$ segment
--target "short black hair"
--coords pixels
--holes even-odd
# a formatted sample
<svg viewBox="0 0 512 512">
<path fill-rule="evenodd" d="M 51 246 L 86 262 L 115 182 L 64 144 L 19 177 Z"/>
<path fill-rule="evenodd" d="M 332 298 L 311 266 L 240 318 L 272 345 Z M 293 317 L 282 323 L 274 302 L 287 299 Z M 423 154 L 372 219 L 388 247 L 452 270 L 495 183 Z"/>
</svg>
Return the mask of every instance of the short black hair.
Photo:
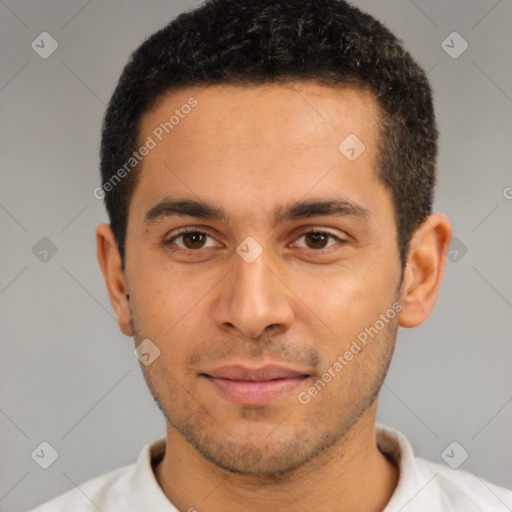
<svg viewBox="0 0 512 512">
<path fill-rule="evenodd" d="M 137 182 L 137 164 L 130 172 L 118 173 L 137 149 L 141 117 L 150 110 L 165 93 L 189 87 L 228 84 L 243 86 L 310 81 L 337 87 L 353 86 L 372 92 L 377 100 L 381 114 L 376 172 L 378 177 L 391 191 L 394 205 L 401 262 L 405 265 L 411 237 L 417 227 L 431 213 L 435 180 L 438 138 L 430 86 L 425 72 L 413 59 L 394 35 L 376 19 L 342 0 L 206 0 L 196 8 L 183 13 L 144 41 L 132 54 L 122 73 L 107 108 L 102 127 L 101 154 L 101 174 L 103 195 L 113 231 L 124 265 L 125 259 L 125 241 L 130 201 Z"/>
</svg>

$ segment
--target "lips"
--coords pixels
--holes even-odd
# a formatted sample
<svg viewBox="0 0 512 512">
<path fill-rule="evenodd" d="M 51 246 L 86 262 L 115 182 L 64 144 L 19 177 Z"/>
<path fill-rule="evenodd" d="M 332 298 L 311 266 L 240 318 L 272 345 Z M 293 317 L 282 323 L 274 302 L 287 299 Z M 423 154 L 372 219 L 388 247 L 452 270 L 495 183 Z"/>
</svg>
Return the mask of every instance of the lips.
<svg viewBox="0 0 512 512">
<path fill-rule="evenodd" d="M 297 377 L 307 375 L 307 373 L 290 369 L 276 365 L 268 365 L 260 368 L 252 369 L 239 365 L 235 365 L 233 366 L 226 366 L 206 372 L 210 377 L 241 381 L 267 381 Z"/>
<path fill-rule="evenodd" d="M 251 368 L 240 365 L 231 365 L 210 370 L 200 375 L 213 385 L 214 389 L 224 397 L 240 405 L 253 406 L 260 406 L 284 398 L 289 395 L 308 378 L 309 374 L 305 372 L 276 365 L 268 365 L 258 368 Z"/>
</svg>

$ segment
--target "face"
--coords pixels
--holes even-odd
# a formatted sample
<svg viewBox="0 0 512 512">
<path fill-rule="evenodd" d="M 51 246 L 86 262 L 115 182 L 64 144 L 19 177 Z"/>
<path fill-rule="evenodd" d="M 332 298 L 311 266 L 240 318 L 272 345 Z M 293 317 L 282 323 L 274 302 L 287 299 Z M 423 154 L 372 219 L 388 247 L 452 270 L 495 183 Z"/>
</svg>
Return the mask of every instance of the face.
<svg viewBox="0 0 512 512">
<path fill-rule="evenodd" d="M 170 93 L 141 121 L 140 145 L 151 139 L 155 143 L 141 163 L 139 179 L 130 206 L 126 243 L 125 281 L 130 297 L 131 320 L 137 344 L 148 338 L 161 352 L 149 366 L 141 365 L 148 385 L 170 425 L 204 456 L 218 466 L 235 472 L 268 474 L 296 468 L 338 440 L 374 402 L 391 359 L 397 328 L 399 288 L 401 273 L 391 192 L 378 181 L 375 172 L 378 112 L 374 97 L 360 91 L 307 84 L 269 85 L 240 88 L 225 85 Z M 168 134 L 161 127 L 178 110 L 176 117 Z"/>
</svg>

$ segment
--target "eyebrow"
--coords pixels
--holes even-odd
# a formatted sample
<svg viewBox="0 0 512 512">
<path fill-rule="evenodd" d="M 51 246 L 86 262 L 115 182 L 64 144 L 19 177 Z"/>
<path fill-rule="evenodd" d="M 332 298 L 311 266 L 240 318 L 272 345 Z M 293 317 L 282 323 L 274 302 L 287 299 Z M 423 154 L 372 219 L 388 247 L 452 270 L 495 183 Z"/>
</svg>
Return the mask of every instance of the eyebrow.
<svg viewBox="0 0 512 512">
<path fill-rule="evenodd" d="M 372 212 L 361 205 L 344 198 L 332 198 L 334 199 L 312 200 L 300 201 L 276 208 L 273 214 L 273 226 L 286 221 L 294 220 L 318 216 L 334 216 L 359 218 L 367 221 Z M 150 209 L 145 215 L 144 224 L 148 226 L 170 217 L 177 216 L 184 216 L 212 220 L 216 220 L 229 223 L 231 216 L 224 208 L 204 201 L 200 201 L 187 198 L 165 198 Z"/>
</svg>

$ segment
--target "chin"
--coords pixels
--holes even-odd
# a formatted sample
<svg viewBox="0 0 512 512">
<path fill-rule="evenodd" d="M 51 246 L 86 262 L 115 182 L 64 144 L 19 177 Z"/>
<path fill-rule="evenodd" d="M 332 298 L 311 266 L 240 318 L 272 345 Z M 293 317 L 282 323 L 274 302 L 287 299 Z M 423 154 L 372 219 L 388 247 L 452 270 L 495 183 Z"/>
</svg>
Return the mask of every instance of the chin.
<svg viewBox="0 0 512 512">
<path fill-rule="evenodd" d="M 320 435 L 307 429 L 302 429 L 292 432 L 283 438 L 283 431 L 279 439 L 272 438 L 272 431 L 268 434 L 262 433 L 260 438 L 251 437 L 251 441 L 247 440 L 248 436 L 238 439 L 233 436 L 223 439 L 217 439 L 207 436 L 203 436 L 196 431 L 188 439 L 200 453 L 206 459 L 218 467 L 232 473 L 265 477 L 288 475 L 301 467 L 316 456 L 336 440 Z"/>
</svg>

